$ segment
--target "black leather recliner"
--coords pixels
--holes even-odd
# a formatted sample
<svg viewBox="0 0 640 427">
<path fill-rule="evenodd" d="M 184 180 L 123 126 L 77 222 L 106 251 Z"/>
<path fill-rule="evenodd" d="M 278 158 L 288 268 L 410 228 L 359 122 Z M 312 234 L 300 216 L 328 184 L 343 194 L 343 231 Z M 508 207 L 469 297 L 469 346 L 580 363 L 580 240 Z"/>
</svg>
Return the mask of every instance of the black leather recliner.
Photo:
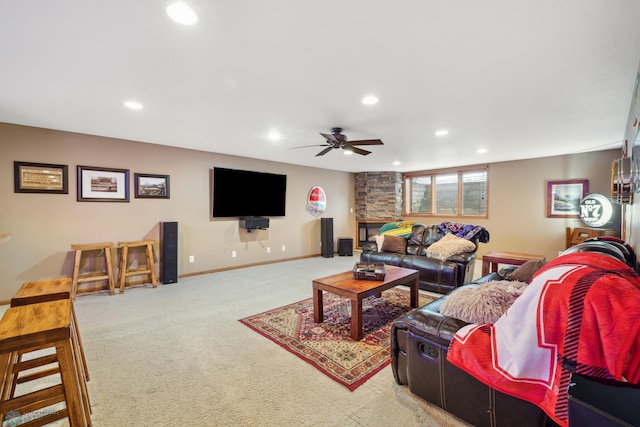
<svg viewBox="0 0 640 427">
<path fill-rule="evenodd" d="M 461 320 L 442 315 L 439 310 L 448 295 L 436 299 L 393 323 L 391 334 L 391 349 L 392 369 L 396 382 L 401 385 L 407 385 L 411 392 L 467 422 L 479 427 L 508 427 L 516 425 L 520 427 L 539 427 L 556 425 L 540 408 L 528 402 L 503 394 L 486 385 L 447 361 L 447 352 L 451 341 L 457 331 L 468 323 Z M 632 248 L 620 241 L 588 240 L 565 251 L 565 253 L 589 251 L 597 251 L 620 260 L 635 269 L 635 256 Z M 471 286 L 492 280 L 503 280 L 515 267 L 507 266 L 496 272 L 483 277 L 465 286 Z"/>
</svg>

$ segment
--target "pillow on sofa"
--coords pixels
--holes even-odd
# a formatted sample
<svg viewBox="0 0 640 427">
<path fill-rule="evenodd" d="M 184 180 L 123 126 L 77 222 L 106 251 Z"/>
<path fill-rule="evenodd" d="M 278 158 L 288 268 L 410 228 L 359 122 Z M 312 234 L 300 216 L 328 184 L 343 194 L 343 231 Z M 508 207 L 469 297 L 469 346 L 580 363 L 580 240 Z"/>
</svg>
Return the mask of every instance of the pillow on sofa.
<svg viewBox="0 0 640 427">
<path fill-rule="evenodd" d="M 505 277 L 509 280 L 518 281 L 528 283 L 530 283 L 535 272 L 539 270 L 543 266 L 547 263 L 543 260 L 530 260 L 521 265 L 514 270 L 509 274 Z"/>
<path fill-rule="evenodd" d="M 377 245 L 378 252 L 382 252 L 383 243 L 385 235 L 379 235 L 375 236 L 376 245 Z"/>
<path fill-rule="evenodd" d="M 407 241 L 405 238 L 391 235 L 384 235 L 384 239 L 382 245 L 382 252 L 405 254 L 406 252 Z"/>
<path fill-rule="evenodd" d="M 474 243 L 466 239 L 458 237 L 452 234 L 447 234 L 436 242 L 432 244 L 425 250 L 428 257 L 435 258 L 441 260 L 446 260 L 448 257 L 465 252 L 473 252 L 476 248 Z"/>
<path fill-rule="evenodd" d="M 480 324 L 495 323 L 513 303 L 518 296 L 520 296 L 527 286 L 527 283 L 507 280 L 491 281 L 477 285 L 459 288 L 451 292 L 443 303 L 440 309 L 440 314 L 462 320 L 468 323 Z"/>
</svg>

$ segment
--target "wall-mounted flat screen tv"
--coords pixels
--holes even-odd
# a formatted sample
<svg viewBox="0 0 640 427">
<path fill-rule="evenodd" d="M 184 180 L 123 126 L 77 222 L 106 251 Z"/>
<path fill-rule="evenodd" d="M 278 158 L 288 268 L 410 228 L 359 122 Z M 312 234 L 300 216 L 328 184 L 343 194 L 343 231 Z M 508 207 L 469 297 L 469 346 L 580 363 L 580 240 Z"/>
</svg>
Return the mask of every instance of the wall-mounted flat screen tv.
<svg viewBox="0 0 640 427">
<path fill-rule="evenodd" d="M 286 175 L 215 167 L 213 171 L 212 200 L 212 217 L 276 216 L 285 216 L 286 194 Z"/>
</svg>

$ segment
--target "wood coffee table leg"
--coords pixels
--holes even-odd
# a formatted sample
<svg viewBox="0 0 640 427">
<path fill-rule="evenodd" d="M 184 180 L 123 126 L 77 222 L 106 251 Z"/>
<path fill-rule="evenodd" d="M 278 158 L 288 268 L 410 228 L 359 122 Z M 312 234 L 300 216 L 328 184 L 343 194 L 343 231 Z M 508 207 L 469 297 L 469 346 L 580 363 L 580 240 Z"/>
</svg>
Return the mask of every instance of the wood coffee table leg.
<svg viewBox="0 0 640 427">
<path fill-rule="evenodd" d="M 313 289 L 313 296 L 314 318 L 314 323 L 323 323 L 323 291 L 319 289 Z"/>
<path fill-rule="evenodd" d="M 419 280 L 417 277 L 416 279 L 411 281 L 410 286 L 410 307 L 414 308 L 418 307 L 419 301 Z"/>
<path fill-rule="evenodd" d="M 362 300 L 358 298 L 351 300 L 351 337 L 354 341 L 358 341 L 362 339 Z"/>
</svg>

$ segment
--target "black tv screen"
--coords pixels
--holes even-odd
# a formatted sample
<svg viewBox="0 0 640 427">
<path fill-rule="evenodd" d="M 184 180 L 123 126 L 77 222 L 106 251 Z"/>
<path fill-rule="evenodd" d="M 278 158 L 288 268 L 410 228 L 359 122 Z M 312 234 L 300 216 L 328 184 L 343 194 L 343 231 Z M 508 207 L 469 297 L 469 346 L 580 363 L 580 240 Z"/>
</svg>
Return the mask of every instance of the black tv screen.
<svg viewBox="0 0 640 427">
<path fill-rule="evenodd" d="M 212 201 L 213 205 L 212 210 L 213 217 L 275 216 L 285 216 L 286 192 L 286 175 L 214 167 L 213 172 Z"/>
</svg>

